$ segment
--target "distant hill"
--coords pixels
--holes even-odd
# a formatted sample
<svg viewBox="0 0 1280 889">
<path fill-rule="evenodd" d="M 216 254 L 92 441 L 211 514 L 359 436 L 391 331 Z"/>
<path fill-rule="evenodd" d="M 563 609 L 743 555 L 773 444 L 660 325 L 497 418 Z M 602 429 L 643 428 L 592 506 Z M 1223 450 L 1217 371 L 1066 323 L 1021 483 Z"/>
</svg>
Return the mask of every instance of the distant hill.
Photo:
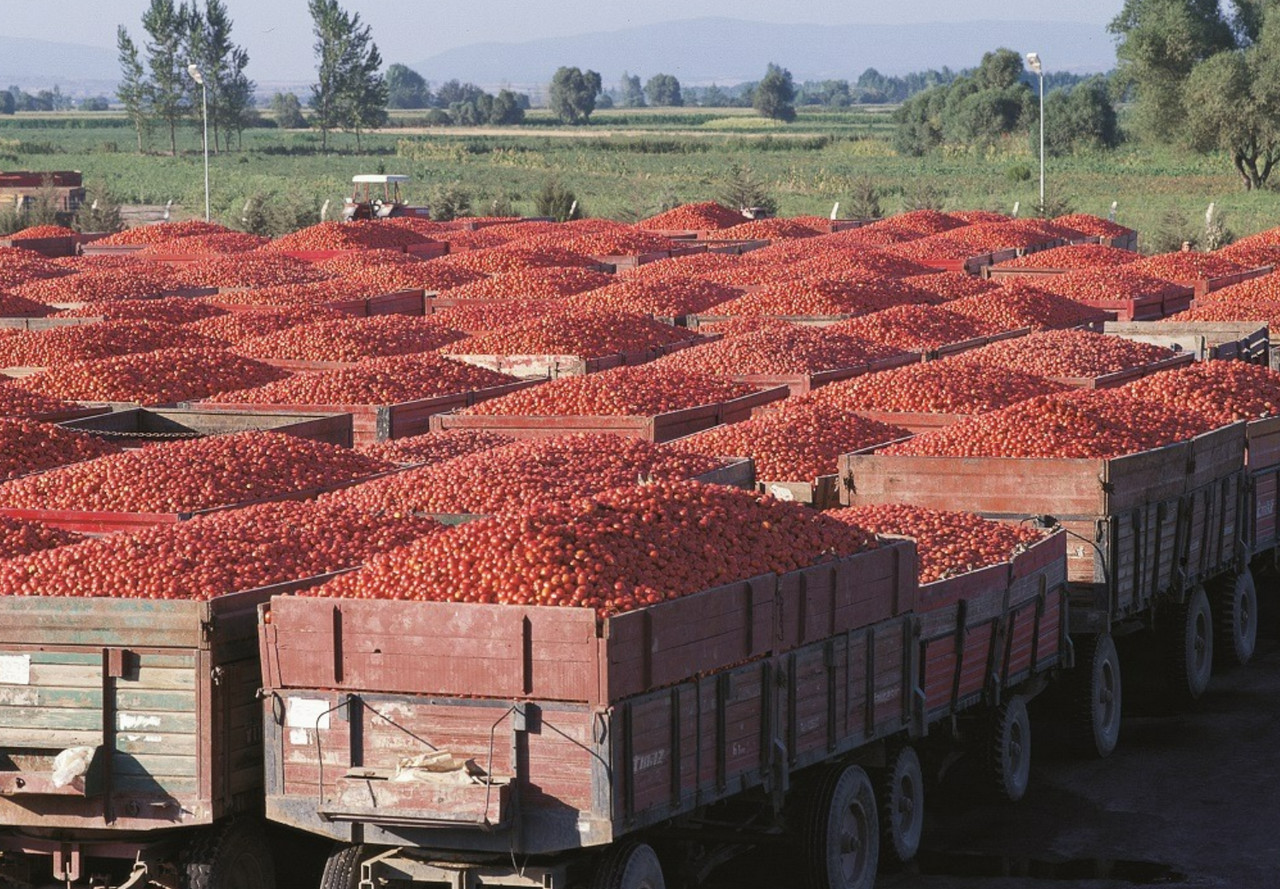
<svg viewBox="0 0 1280 889">
<path fill-rule="evenodd" d="M 688 85 L 731 84 L 760 78 L 770 60 L 790 70 L 796 80 L 854 79 L 869 66 L 891 76 L 946 66 L 956 69 L 976 66 L 984 52 L 1004 45 L 1020 52 L 1039 51 L 1049 70 L 1088 73 L 1106 71 L 1115 65 L 1114 46 L 1103 25 L 1068 22 L 984 21 L 939 24 L 857 25 L 768 24 L 724 18 L 703 18 L 519 43 L 482 43 L 450 50 L 408 65 L 434 83 L 453 78 L 483 85 L 544 85 L 561 64 L 599 70 L 606 87 L 614 86 L 624 70 L 646 78 L 656 73 L 670 73 Z"/>
<path fill-rule="evenodd" d="M 114 90 L 120 72 L 116 51 L 105 48 L 22 38 L 0 36 L 0 88 L 17 85 L 30 92 L 59 85 L 63 92 L 71 92 L 68 86 L 92 87 L 96 90 Z"/>
</svg>

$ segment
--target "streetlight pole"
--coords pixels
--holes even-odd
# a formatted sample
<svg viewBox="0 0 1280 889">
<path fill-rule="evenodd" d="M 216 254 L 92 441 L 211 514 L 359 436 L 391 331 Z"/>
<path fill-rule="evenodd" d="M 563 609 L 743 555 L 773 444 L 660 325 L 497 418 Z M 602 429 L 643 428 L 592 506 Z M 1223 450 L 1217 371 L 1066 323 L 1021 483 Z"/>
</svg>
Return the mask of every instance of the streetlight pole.
<svg viewBox="0 0 1280 889">
<path fill-rule="evenodd" d="M 1045 152 L 1044 93 L 1044 75 L 1042 63 L 1038 53 L 1032 52 L 1026 55 L 1028 64 L 1032 71 L 1038 75 L 1039 81 L 1039 162 L 1040 166 L 1039 197 L 1040 209 L 1043 214 L 1045 206 Z"/>
<path fill-rule="evenodd" d="M 210 195 L 209 172 L 208 133 L 207 108 L 207 86 L 202 72 L 196 64 L 190 63 L 187 69 L 190 76 L 202 89 L 203 158 L 204 162 L 205 219 L 206 223 L 210 221 Z"/>
</svg>

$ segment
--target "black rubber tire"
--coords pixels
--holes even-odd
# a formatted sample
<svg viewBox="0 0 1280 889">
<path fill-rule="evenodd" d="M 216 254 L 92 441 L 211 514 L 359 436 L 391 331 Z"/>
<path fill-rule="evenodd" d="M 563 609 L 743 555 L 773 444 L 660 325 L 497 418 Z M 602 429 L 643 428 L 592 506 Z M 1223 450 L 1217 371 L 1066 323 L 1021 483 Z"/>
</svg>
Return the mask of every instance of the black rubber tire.
<svg viewBox="0 0 1280 889">
<path fill-rule="evenodd" d="M 1169 603 L 1163 606 L 1159 620 L 1159 633 L 1161 637 L 1168 693 L 1175 705 L 1186 705 L 1199 699 L 1207 689 L 1212 674 L 1214 631 L 1212 614 L 1207 594 L 1202 586 L 1197 585 L 1192 591 L 1186 603 Z"/>
<path fill-rule="evenodd" d="M 800 885 L 804 889 L 873 889 L 878 869 L 880 838 L 876 800 L 872 782 L 859 766 L 835 766 L 822 775 L 804 801 L 799 825 Z"/>
<path fill-rule="evenodd" d="M 1073 753 L 1088 758 L 1105 758 L 1113 752 L 1118 744 L 1122 720 L 1122 679 L 1120 658 L 1114 641 L 1109 633 L 1073 637 L 1076 655 L 1075 666 L 1067 681 L 1069 700 L 1069 741 Z"/>
<path fill-rule="evenodd" d="M 1243 572 L 1227 579 L 1215 590 L 1216 608 L 1214 612 L 1215 642 L 1215 664 L 1223 666 L 1245 666 L 1252 658 L 1256 649 L 1259 625 L 1257 589 L 1252 573 L 1246 568 Z"/>
<path fill-rule="evenodd" d="M 1001 801 L 1016 802 L 1024 797 L 1029 786 L 1031 758 L 1031 725 L 1025 698 L 1020 695 L 1012 695 L 995 710 L 990 719 L 986 741 L 986 787 Z"/>
<path fill-rule="evenodd" d="M 249 818 L 233 820 L 221 828 L 207 832 L 190 844 L 183 855 L 182 882 L 184 889 L 275 889 L 275 872 L 270 848 L 265 838 L 265 828 L 261 823 Z"/>
<path fill-rule="evenodd" d="M 903 746 L 891 756 L 887 767 L 876 775 L 877 796 L 880 827 L 880 864 L 892 867 L 911 861 L 918 852 L 923 832 L 925 805 L 923 772 L 919 757 L 912 746 Z"/>
<path fill-rule="evenodd" d="M 360 865 L 364 855 L 364 845 L 336 844 L 330 852 L 325 863 L 320 885 L 320 889 L 356 889 L 360 879 Z"/>
<path fill-rule="evenodd" d="M 598 864 L 589 884 L 590 889 L 665 889 L 665 882 L 660 860 L 650 845 L 636 841 L 622 841 L 615 844 L 604 853 Z"/>
</svg>

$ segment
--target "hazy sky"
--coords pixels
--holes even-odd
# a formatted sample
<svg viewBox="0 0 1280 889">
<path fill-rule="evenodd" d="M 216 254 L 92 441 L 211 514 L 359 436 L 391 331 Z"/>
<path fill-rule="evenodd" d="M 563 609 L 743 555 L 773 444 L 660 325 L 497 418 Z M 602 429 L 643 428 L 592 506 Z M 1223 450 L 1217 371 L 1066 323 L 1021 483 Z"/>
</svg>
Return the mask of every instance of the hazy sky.
<svg viewBox="0 0 1280 889">
<path fill-rule="evenodd" d="M 1069 4 L 1047 0 L 967 0 L 960 2 L 940 0 L 820 0 L 784 5 L 772 0 L 743 0 L 727 5 L 721 0 L 633 0 L 623 3 L 606 0 L 472 0 L 438 3 L 421 0 L 348 0 L 342 5 L 368 22 L 385 61 L 414 63 L 447 49 L 485 41 L 519 42 L 531 39 L 610 30 L 663 21 L 722 15 L 755 21 L 836 24 L 921 22 L 1010 18 L 1032 21 L 1068 21 L 1106 23 L 1118 13 L 1124 0 L 1077 0 Z M 250 51 L 249 75 L 261 82 L 307 80 L 315 67 L 306 0 L 225 0 L 235 26 L 233 37 Z M 140 17 L 149 0 L 0 0 L 0 34 L 114 48 L 116 25 L 124 23 L 137 40 L 141 33 Z"/>
</svg>

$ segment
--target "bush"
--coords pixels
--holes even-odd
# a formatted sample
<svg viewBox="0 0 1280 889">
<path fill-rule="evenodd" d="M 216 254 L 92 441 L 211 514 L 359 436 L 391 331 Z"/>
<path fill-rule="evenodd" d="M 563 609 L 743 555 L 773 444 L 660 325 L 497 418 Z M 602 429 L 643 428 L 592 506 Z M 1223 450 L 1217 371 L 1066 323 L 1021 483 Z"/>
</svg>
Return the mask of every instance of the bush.
<svg viewBox="0 0 1280 889">
<path fill-rule="evenodd" d="M 915 210 L 928 210 L 943 211 L 949 194 L 940 187 L 927 180 L 922 179 L 913 181 L 904 188 L 902 200 L 904 213 Z"/>
<path fill-rule="evenodd" d="M 1143 248 L 1149 248 L 1156 253 L 1179 251 L 1185 243 L 1194 247 L 1198 246 L 1200 234 L 1194 222 L 1190 220 L 1184 212 L 1177 208 L 1169 208 L 1161 213 L 1155 226 L 1143 239 Z"/>
<path fill-rule="evenodd" d="M 1023 163 L 1014 163 L 1006 169 L 1006 177 L 1010 182 L 1017 183 L 1030 181 L 1034 175 L 1030 165 Z"/>
<path fill-rule="evenodd" d="M 320 206 L 317 200 L 290 193 L 259 192 L 250 196 L 242 206 L 239 216 L 225 220 L 229 226 L 253 234 L 269 237 L 277 237 L 314 224 L 320 219 Z"/>
<path fill-rule="evenodd" d="M 472 211 L 471 194 L 456 183 L 451 184 L 439 184 L 433 187 L 429 195 L 430 216 L 433 221 L 450 221 L 460 217 L 470 215 Z"/>
<path fill-rule="evenodd" d="M 124 228 L 119 201 L 105 186 L 97 185 L 86 188 L 86 202 L 78 211 L 72 223 L 73 228 L 81 232 L 117 232 Z"/>
<path fill-rule="evenodd" d="M 1071 196 L 1057 192 L 1047 187 L 1043 203 L 1036 203 L 1036 215 L 1045 219 L 1051 219 L 1061 216 L 1075 213 L 1074 201 Z"/>
<path fill-rule="evenodd" d="M 549 217 L 559 222 L 582 218 L 584 214 L 574 192 L 557 178 L 553 177 L 545 182 L 535 198 L 536 215 Z"/>
<path fill-rule="evenodd" d="M 882 191 L 869 174 L 861 174 L 851 182 L 849 196 L 846 206 L 845 215 L 850 218 L 861 219 L 877 219 L 883 216 L 883 209 L 880 202 L 883 195 Z"/>
<path fill-rule="evenodd" d="M 768 191 L 764 182 L 747 167 L 734 162 L 730 167 L 722 186 L 722 190 L 717 200 L 724 205 L 734 209 L 760 208 L 770 215 L 776 215 L 778 208 L 777 202 Z"/>
</svg>

